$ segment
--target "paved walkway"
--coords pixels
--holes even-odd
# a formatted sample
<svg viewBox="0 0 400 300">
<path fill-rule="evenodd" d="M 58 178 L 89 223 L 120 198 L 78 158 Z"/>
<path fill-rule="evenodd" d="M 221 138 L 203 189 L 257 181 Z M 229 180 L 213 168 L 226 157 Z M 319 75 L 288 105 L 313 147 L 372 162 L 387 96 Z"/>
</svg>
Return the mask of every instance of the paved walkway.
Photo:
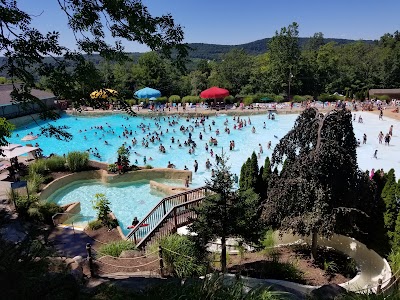
<svg viewBox="0 0 400 300">
<path fill-rule="evenodd" d="M 53 244 L 59 255 L 65 257 L 73 257 L 78 256 L 87 257 L 86 244 L 89 243 L 93 244 L 93 240 L 84 233 L 84 232 L 76 230 L 75 231 L 70 228 L 65 228 L 57 227 L 53 229 L 48 238 L 49 242 Z"/>
</svg>

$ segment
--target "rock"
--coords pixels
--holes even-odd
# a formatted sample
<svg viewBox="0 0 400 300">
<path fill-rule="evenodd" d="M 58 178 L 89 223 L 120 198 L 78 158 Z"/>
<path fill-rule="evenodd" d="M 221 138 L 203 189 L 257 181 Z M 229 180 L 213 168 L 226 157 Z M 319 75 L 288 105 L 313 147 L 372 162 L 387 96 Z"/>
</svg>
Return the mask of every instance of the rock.
<svg viewBox="0 0 400 300">
<path fill-rule="evenodd" d="M 122 258 L 131 258 L 143 256 L 143 253 L 141 251 L 137 250 L 125 250 L 123 251 L 122 251 L 119 257 Z"/>
<path fill-rule="evenodd" d="M 75 262 L 74 262 L 69 265 L 70 270 L 70 274 L 79 282 L 80 282 L 84 279 L 83 278 L 84 275 L 82 266 L 79 263 Z"/>
<path fill-rule="evenodd" d="M 84 261 L 83 260 L 82 256 L 74 256 L 76 257 L 72 258 L 73 261 L 79 264 L 80 264 Z"/>
<path fill-rule="evenodd" d="M 336 284 L 330 284 L 328 285 L 324 285 L 317 289 L 313 290 L 310 294 L 310 295 L 312 299 L 325 300 L 335 299 L 338 296 L 346 293 L 346 289 Z"/>
</svg>

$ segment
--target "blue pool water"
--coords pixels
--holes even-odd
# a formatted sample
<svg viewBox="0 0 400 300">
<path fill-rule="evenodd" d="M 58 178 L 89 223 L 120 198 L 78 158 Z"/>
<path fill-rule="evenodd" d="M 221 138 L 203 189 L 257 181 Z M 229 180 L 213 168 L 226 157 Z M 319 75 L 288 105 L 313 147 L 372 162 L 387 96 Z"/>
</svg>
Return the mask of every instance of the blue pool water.
<svg viewBox="0 0 400 300">
<path fill-rule="evenodd" d="M 206 169 L 205 162 L 208 157 L 214 165 L 216 160 L 204 148 L 211 136 L 218 139 L 218 147 L 209 147 L 214 153 L 221 154 L 222 148 L 229 158 L 228 163 L 231 167 L 231 171 L 239 175 L 241 166 L 253 151 L 258 152 L 260 143 L 264 152 L 260 155 L 259 166 L 263 164 L 267 155 L 271 157 L 274 146 L 292 127 L 297 115 L 277 115 L 275 120 L 268 119 L 266 115 L 249 116 L 252 124 L 244 127 L 240 130 L 232 129 L 235 123 L 232 116 L 221 115 L 207 119 L 205 123 L 205 133 L 202 127 L 195 127 L 194 118 L 188 121 L 184 118 L 163 117 L 156 121 L 148 117 L 132 117 L 127 119 L 126 114 L 95 117 L 79 117 L 65 115 L 60 119 L 51 123 L 55 125 L 66 125 L 70 127 L 69 131 L 73 136 L 72 141 L 66 142 L 41 136 L 32 143 L 38 142 L 45 155 L 52 153 L 62 155 L 74 150 L 84 151 L 90 148 L 96 147 L 101 155 L 100 159 L 91 155 L 91 159 L 98 160 L 109 163 L 115 162 L 117 158 L 117 149 L 125 142 L 132 147 L 130 157 L 132 164 L 137 159 L 139 165 L 144 165 L 143 156 L 147 156 L 147 163 L 155 167 L 166 167 L 169 160 L 181 170 L 186 165 L 192 172 L 195 159 L 199 164 L 199 169 L 197 173 L 193 173 L 192 187 L 204 185 L 204 181 L 211 176 L 211 171 Z M 99 183 L 90 182 L 68 186 L 55 195 L 53 200 L 61 204 L 81 200 L 83 214 L 94 217 L 95 213 L 91 207 L 91 201 L 96 193 L 105 193 L 111 201 L 111 206 L 123 228 L 130 224 L 133 216 L 141 217 L 146 215 L 149 211 L 163 196 L 151 190 L 148 184 L 144 182 L 118 186 L 104 186 Z M 358 164 L 362 170 L 383 168 L 386 172 L 391 168 L 395 168 L 398 178 L 400 174 L 399 138 L 400 122 L 387 118 L 378 121 L 378 116 L 367 112 L 357 112 L 357 116 L 362 115 L 365 123 L 353 122 L 355 135 L 362 140 L 362 136 L 365 132 L 368 137 L 367 144 L 363 145 L 357 149 Z M 177 139 L 182 143 L 188 139 L 188 133 L 183 133 L 178 129 L 182 125 L 186 127 L 193 126 L 192 138 L 197 144 L 195 154 L 188 154 L 189 147 L 178 148 Z M 35 123 L 23 128 L 15 129 L 10 143 L 22 143 L 21 138 L 31 132 L 38 135 L 39 129 Z M 377 136 L 380 131 L 387 132 L 390 125 L 394 125 L 393 135 L 390 147 L 378 143 Z M 148 148 L 142 147 L 142 139 L 152 135 L 154 131 L 163 132 L 160 142 L 150 143 Z M 126 138 L 121 135 L 125 127 L 133 133 Z M 235 141 L 235 151 L 229 151 L 229 144 L 231 140 Z M 142 123 L 150 127 L 144 133 L 138 126 Z M 166 149 L 166 153 L 159 152 L 158 148 L 161 142 Z M 178 124 L 170 127 L 168 121 L 176 120 Z M 372 158 L 373 154 L 378 148 L 378 159 Z M 268 141 L 272 141 L 272 147 L 268 151 L 267 146 Z M 226 126 L 230 128 L 230 134 L 223 131 Z M 139 142 L 132 146 L 133 136 Z M 105 130 L 96 129 L 95 126 L 103 126 Z M 215 132 L 218 128 L 221 133 L 218 137 Z M 203 140 L 198 139 L 201 131 L 203 135 Z M 171 136 L 175 137 L 175 143 L 171 142 Z M 252 134 L 252 125 L 257 130 Z M 241 117 L 248 122 L 249 117 Z M 174 185 L 184 184 L 175 181 Z M 266 129 L 262 128 L 265 121 Z M 114 135 L 109 131 L 114 129 Z M 228 125 L 223 124 L 227 119 Z M 160 130 L 155 123 L 161 126 Z M 105 139 L 109 145 L 104 144 Z"/>
<path fill-rule="evenodd" d="M 93 208 L 95 194 L 99 193 L 103 193 L 111 203 L 110 208 L 115 213 L 121 227 L 125 234 L 128 234 L 127 226 L 131 225 L 134 215 L 140 220 L 148 214 L 149 210 L 157 204 L 164 195 L 150 188 L 148 181 L 137 181 L 135 182 L 106 185 L 94 180 L 88 180 L 70 184 L 59 190 L 49 197 L 49 201 L 57 203 L 61 205 L 79 201 L 81 206 L 81 210 L 80 214 L 84 217 L 79 218 L 78 226 L 83 221 L 88 221 L 96 219 L 96 212 Z"/>
<path fill-rule="evenodd" d="M 206 169 L 205 164 L 207 157 L 214 165 L 215 159 L 204 149 L 211 136 L 218 139 L 218 146 L 208 147 L 220 156 L 222 149 L 228 156 L 232 172 L 239 175 L 242 164 L 249 157 L 253 151 L 259 152 L 259 144 L 261 144 L 264 152 L 260 158 L 259 163 L 263 164 L 266 156 L 271 154 L 273 148 L 282 136 L 293 126 L 296 115 L 278 115 L 275 120 L 268 119 L 266 115 L 249 116 L 252 124 L 248 125 L 239 130 L 232 129 L 235 123 L 232 116 L 221 115 L 207 119 L 205 123 L 206 132 L 202 127 L 195 127 L 194 118 L 187 122 L 185 118 L 174 119 L 180 123 L 170 127 L 167 122 L 174 120 L 162 117 L 159 122 L 149 117 L 132 117 L 126 120 L 127 115 L 110 115 L 98 117 L 85 117 L 64 115 L 61 119 L 50 123 L 57 126 L 66 125 L 70 127 L 69 131 L 73 136 L 72 141 L 66 142 L 41 136 L 36 140 L 29 143 L 33 144 L 38 143 L 46 156 L 52 153 L 61 155 L 73 150 L 85 151 L 91 148 L 97 148 L 101 158 L 97 158 L 91 154 L 91 159 L 98 160 L 109 163 L 115 162 L 117 158 L 117 149 L 125 142 L 132 148 L 130 158 L 132 164 L 137 160 L 139 165 L 144 165 L 143 156 L 147 157 L 147 163 L 155 167 L 166 167 L 169 161 L 179 169 L 183 169 L 185 165 L 193 172 L 194 160 L 198 161 L 199 167 L 198 172 L 194 174 L 192 186 L 200 186 L 204 184 L 204 180 L 210 177 L 211 171 Z M 186 127 L 193 126 L 192 139 L 198 144 L 194 154 L 188 154 L 189 147 L 179 148 L 177 141 L 180 140 L 181 144 L 188 139 L 188 133 L 182 133 L 179 129 L 181 125 Z M 37 125 L 33 124 L 16 130 L 9 142 L 16 143 L 21 143 L 21 138 L 31 132 L 38 135 L 39 129 Z M 142 146 L 142 141 L 150 132 L 150 137 L 154 131 L 163 132 L 160 142 L 151 143 L 147 149 Z M 133 134 L 126 139 L 122 136 L 124 125 Z M 144 133 L 138 126 L 142 123 L 151 128 Z M 235 140 L 235 151 L 229 151 L 229 144 L 231 140 Z M 230 135 L 224 132 L 226 119 L 230 130 Z M 160 143 L 167 149 L 165 154 L 159 151 Z M 267 150 L 267 142 L 272 141 L 272 148 Z M 133 147 L 131 141 L 135 137 L 138 143 Z M 96 129 L 95 126 L 103 126 L 104 130 Z M 201 131 L 203 136 L 202 141 L 198 138 Z M 252 133 L 252 126 L 256 127 L 256 132 Z M 156 127 L 155 122 L 161 126 L 161 130 Z M 171 137 L 175 137 L 175 143 L 171 142 Z M 221 135 L 215 135 L 218 128 Z M 263 122 L 267 124 L 263 130 Z M 242 118 L 248 122 L 248 117 Z M 105 139 L 109 145 L 104 145 Z M 211 125 L 214 120 L 216 125 Z M 114 134 L 109 132 L 114 129 Z M 139 155 L 134 154 L 135 150 Z"/>
</svg>

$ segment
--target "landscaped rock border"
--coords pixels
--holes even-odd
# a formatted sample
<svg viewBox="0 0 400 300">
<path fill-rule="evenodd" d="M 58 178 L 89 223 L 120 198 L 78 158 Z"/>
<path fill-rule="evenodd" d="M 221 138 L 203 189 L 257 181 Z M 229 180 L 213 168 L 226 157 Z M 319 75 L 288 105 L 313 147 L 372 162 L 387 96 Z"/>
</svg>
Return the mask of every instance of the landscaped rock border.
<svg viewBox="0 0 400 300">
<path fill-rule="evenodd" d="M 82 180 L 90 180 L 95 179 L 107 184 L 144 180 L 151 180 L 156 178 L 171 179 L 182 180 L 182 183 L 188 176 L 192 178 L 192 172 L 190 171 L 165 168 L 155 168 L 151 169 L 146 169 L 135 171 L 131 171 L 120 175 L 118 174 L 108 174 L 108 172 L 104 170 L 97 170 L 78 172 L 61 177 L 51 182 L 45 186 L 40 194 L 40 200 L 46 200 L 55 192 L 59 189 L 71 183 Z"/>
</svg>

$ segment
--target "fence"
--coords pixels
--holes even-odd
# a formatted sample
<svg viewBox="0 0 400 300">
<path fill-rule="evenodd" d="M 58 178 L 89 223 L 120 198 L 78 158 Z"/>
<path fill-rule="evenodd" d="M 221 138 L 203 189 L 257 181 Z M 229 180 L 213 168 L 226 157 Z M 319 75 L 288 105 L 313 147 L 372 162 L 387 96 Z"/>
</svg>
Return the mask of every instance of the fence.
<svg viewBox="0 0 400 300">
<path fill-rule="evenodd" d="M 202 187 L 170 196 L 162 199 L 148 214 L 142 221 L 137 224 L 127 236 L 127 239 L 134 241 L 137 247 L 141 247 L 153 236 L 155 231 L 159 230 L 161 225 L 166 224 L 165 217 L 173 214 L 173 221 L 175 225 L 181 224 L 182 218 L 177 219 L 182 216 L 184 211 L 188 212 L 188 208 L 193 206 L 193 200 L 195 202 L 204 198 L 207 191 L 206 187 Z"/>
</svg>

